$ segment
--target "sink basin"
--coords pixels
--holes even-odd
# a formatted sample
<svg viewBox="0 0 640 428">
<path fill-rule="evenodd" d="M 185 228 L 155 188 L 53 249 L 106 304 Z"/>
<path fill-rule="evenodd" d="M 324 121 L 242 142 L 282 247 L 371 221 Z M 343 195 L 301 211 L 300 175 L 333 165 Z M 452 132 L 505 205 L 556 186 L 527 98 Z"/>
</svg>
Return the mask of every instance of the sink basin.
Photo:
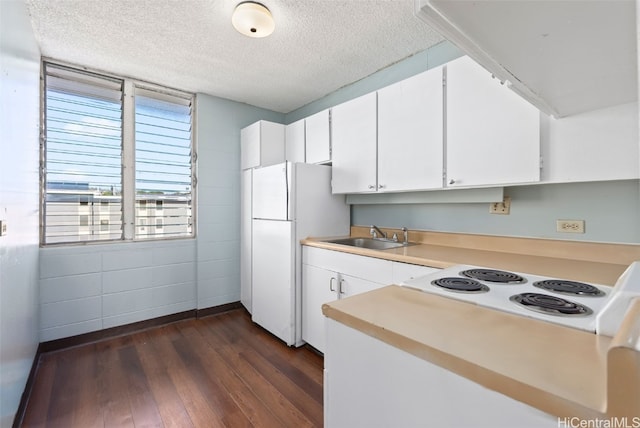
<svg viewBox="0 0 640 428">
<path fill-rule="evenodd" d="M 397 242 L 388 240 L 375 239 L 369 238 L 344 238 L 342 239 L 329 240 L 325 242 L 327 242 L 335 244 L 352 246 L 355 247 L 371 249 L 382 250 L 390 249 L 395 248 L 406 246 L 412 244 L 405 244 L 401 242 Z"/>
</svg>

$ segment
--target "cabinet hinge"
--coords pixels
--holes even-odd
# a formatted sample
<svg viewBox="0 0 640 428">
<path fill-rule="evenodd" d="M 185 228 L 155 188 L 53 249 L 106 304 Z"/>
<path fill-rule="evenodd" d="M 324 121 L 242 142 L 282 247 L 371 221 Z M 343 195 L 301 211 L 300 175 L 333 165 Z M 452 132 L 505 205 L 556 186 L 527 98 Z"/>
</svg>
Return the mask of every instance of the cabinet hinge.
<svg viewBox="0 0 640 428">
<path fill-rule="evenodd" d="M 541 156 L 539 159 L 539 167 L 541 171 L 544 167 L 544 158 Z"/>
</svg>

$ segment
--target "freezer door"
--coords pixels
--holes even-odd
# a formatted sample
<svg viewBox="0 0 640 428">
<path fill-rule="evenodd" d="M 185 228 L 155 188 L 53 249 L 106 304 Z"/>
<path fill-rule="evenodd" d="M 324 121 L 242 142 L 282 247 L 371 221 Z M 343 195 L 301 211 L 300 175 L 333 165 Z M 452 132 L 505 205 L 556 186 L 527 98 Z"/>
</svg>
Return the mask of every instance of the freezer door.
<svg viewBox="0 0 640 428">
<path fill-rule="evenodd" d="M 286 221 L 253 220 L 252 293 L 252 320 L 283 340 L 288 345 L 293 345 L 295 341 L 295 286 L 293 261 L 294 257 L 293 223 Z"/>
<path fill-rule="evenodd" d="M 292 219 L 289 212 L 290 201 L 291 177 L 291 163 L 283 163 L 266 167 L 255 169 L 253 173 L 253 186 L 252 202 L 253 218 L 257 219 L 288 220 Z"/>
</svg>

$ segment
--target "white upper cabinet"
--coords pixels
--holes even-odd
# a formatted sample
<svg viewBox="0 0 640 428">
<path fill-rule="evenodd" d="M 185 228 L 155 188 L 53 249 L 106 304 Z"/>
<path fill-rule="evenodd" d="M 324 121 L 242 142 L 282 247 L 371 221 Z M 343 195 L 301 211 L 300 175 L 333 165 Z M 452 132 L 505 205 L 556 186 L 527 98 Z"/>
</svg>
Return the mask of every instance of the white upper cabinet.
<svg viewBox="0 0 640 428">
<path fill-rule="evenodd" d="M 443 169 L 443 67 L 437 67 L 384 88 L 378 91 L 378 191 L 388 192 L 433 189 L 442 187 Z"/>
<path fill-rule="evenodd" d="M 332 193 L 352 193 L 375 192 L 377 188 L 377 179 L 376 175 L 377 165 L 377 111 L 377 93 L 373 92 L 336 106 L 332 108 L 331 136 L 332 148 Z"/>
<path fill-rule="evenodd" d="M 543 157 L 542 182 L 569 182 L 635 179 L 640 178 L 640 154 L 638 118 L 638 103 L 629 103 L 557 119 L 544 116 L 542 120 L 542 151 Z"/>
<path fill-rule="evenodd" d="M 306 125 L 306 163 L 322 164 L 331 162 L 330 118 L 330 110 L 326 109 L 310 116 L 305 119 Z"/>
<path fill-rule="evenodd" d="M 305 120 L 302 119 L 290 124 L 285 127 L 285 161 L 305 163 Z"/>
<path fill-rule="evenodd" d="M 241 130 L 241 169 L 246 169 L 255 167 L 272 165 L 285 161 L 285 126 L 281 124 L 265 121 L 259 121 Z"/>
<path fill-rule="evenodd" d="M 515 183 L 537 182 L 540 178 L 540 112 L 536 108 L 508 89 L 483 68 L 468 57 L 463 57 L 446 64 L 446 186 L 451 187 L 459 187 L 497 185 Z"/>
</svg>

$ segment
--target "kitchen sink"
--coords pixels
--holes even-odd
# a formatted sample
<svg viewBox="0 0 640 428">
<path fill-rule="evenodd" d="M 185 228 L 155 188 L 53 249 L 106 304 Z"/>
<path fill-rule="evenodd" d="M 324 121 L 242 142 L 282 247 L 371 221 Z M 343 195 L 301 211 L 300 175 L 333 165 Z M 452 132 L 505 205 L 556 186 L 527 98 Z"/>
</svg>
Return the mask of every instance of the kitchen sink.
<svg viewBox="0 0 640 428">
<path fill-rule="evenodd" d="M 337 239 L 324 241 L 326 242 L 335 244 L 351 246 L 355 247 L 379 250 L 383 250 L 402 247 L 405 246 L 412 245 L 414 244 L 408 243 L 398 242 L 389 240 L 368 238 L 345 238 L 341 239 Z"/>
</svg>

